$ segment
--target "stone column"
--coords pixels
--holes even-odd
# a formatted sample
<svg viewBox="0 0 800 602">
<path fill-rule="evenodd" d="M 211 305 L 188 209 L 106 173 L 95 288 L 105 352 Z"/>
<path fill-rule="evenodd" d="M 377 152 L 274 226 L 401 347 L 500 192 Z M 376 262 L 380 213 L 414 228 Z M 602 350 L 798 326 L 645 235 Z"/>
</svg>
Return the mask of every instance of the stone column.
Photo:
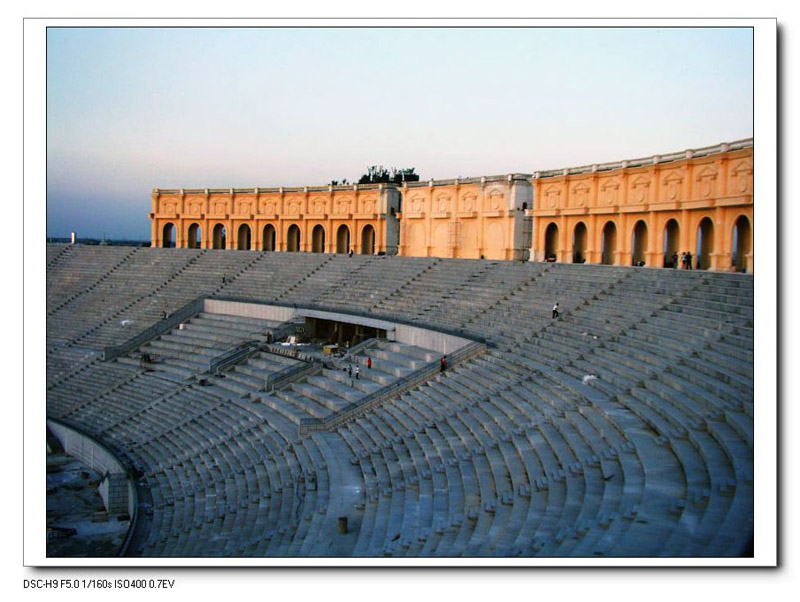
<svg viewBox="0 0 800 602">
<path fill-rule="evenodd" d="M 276 229 L 276 233 L 275 250 L 281 252 L 287 252 L 287 235 L 286 233 L 287 227 L 284 221 L 280 217 L 280 213 Z M 281 201 L 281 207 L 283 204 L 282 199 Z"/>
<path fill-rule="evenodd" d="M 693 229 L 691 222 L 691 215 L 690 211 L 686 209 L 682 209 L 681 212 L 680 235 L 680 247 L 678 251 L 679 258 L 684 252 L 691 250 L 693 258 L 696 254 L 696 248 L 692 249 L 692 243 L 693 237 L 692 233 Z"/>
<path fill-rule="evenodd" d="M 567 216 L 561 215 L 559 219 L 559 248 L 557 251 L 557 261 L 564 263 L 571 263 L 572 261 L 571 253 L 569 251 L 567 241 Z"/>
<path fill-rule="evenodd" d="M 587 237 L 586 262 L 596 264 L 601 262 L 600 251 L 598 244 L 600 241 L 597 224 L 598 218 L 597 214 L 592 213 L 589 217 L 587 227 Z M 596 187 L 596 180 L 595 182 L 595 189 Z"/>
<path fill-rule="evenodd" d="M 632 265 L 632 232 L 629 227 L 629 223 L 628 214 L 622 213 L 618 213 L 619 221 L 617 232 L 617 247 L 615 265 L 621 265 L 628 266 Z"/>
<path fill-rule="evenodd" d="M 200 249 L 207 249 L 211 248 L 210 239 L 209 226 L 209 222 L 208 218 L 200 219 L 201 229 L 202 227 L 201 234 Z"/>
<path fill-rule="evenodd" d="M 253 222 L 251 234 L 251 249 L 259 251 L 263 249 L 263 224 L 259 224 L 258 217 L 257 217 L 260 213 L 260 189 L 256 186 L 254 194 L 254 205 L 252 215 L 253 215 L 252 222 Z"/>
<path fill-rule="evenodd" d="M 650 211 L 646 220 L 648 235 L 648 247 L 645 253 L 647 267 L 663 267 L 663 229 L 659 232 L 656 227 L 657 221 L 657 215 L 655 211 Z"/>
<path fill-rule="evenodd" d="M 730 228 L 726 227 L 725 220 L 725 209 L 722 207 L 716 207 L 714 213 L 714 248 L 711 250 L 710 257 L 711 262 L 710 269 L 715 270 L 727 270 L 730 268 L 732 259 L 731 251 L 732 241 L 731 242 L 732 235 Z"/>
</svg>

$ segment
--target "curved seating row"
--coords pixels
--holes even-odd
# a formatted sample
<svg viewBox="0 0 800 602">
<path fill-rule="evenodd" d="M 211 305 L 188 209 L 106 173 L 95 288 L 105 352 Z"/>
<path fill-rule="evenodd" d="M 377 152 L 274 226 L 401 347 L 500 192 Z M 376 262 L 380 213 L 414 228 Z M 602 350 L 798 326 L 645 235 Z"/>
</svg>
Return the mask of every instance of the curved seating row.
<svg viewBox="0 0 800 602">
<path fill-rule="evenodd" d="M 48 413 L 98 436 L 138 468 L 148 502 L 132 554 L 160 556 L 670 556 L 738 555 L 748 543 L 753 523 L 753 280 L 741 275 L 597 266 L 297 254 L 219 253 L 152 249 L 125 253 L 48 247 Z M 374 369 L 354 388 L 339 370 L 308 378 L 289 395 L 259 394 L 260 376 L 277 367 L 256 356 L 210 387 L 186 384 L 123 362 L 99 363 L 91 348 L 126 339 L 113 327 L 122 316 L 134 316 L 137 332 L 157 320 L 163 298 L 177 307 L 200 294 L 320 304 L 479 334 L 489 340 L 491 350 L 331 430 L 298 437 L 296 422 L 313 413 L 297 401 L 366 393 L 397 362 L 388 343 L 371 350 Z M 175 355 L 174 365 L 190 371 L 196 367 L 185 353 L 205 356 L 224 348 L 225 329 L 209 325 L 166 335 L 150 346 Z M 149 262 L 173 266 L 135 283 L 134 272 Z M 334 527 L 339 516 L 349 517 L 350 533 L 339 535 Z M 127 281 L 132 290 L 108 301 L 109 292 Z M 555 300 L 563 311 L 558 320 L 549 315 Z M 389 264 L 397 268 L 396 279 L 385 278 Z M 81 261 L 93 264 L 69 278 Z M 93 316 L 101 299 L 110 306 Z"/>
</svg>

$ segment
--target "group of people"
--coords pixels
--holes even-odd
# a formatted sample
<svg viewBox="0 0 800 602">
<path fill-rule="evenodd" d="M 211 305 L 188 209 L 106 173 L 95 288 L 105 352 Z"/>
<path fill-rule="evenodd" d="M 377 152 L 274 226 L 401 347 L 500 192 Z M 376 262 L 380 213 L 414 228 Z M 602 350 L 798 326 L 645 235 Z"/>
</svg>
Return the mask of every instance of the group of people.
<svg viewBox="0 0 800 602">
<path fill-rule="evenodd" d="M 347 371 L 351 380 L 352 380 L 354 375 L 356 380 L 360 380 L 360 367 L 357 363 L 354 367 L 352 363 L 348 363 Z M 372 368 L 372 362 L 371 357 L 367 356 L 367 368 L 370 369 Z"/>
<path fill-rule="evenodd" d="M 356 380 L 360 379 L 360 369 L 359 365 L 355 365 L 355 369 L 352 364 L 348 364 L 348 373 L 350 378 L 352 379 L 354 374 L 355 374 L 355 376 Z"/>
<path fill-rule="evenodd" d="M 681 269 L 686 269 L 690 270 L 694 268 L 692 268 L 692 253 L 687 251 L 682 253 L 680 258 L 681 262 Z M 678 265 L 678 254 L 674 253 L 671 258 L 672 265 L 673 269 L 677 269 Z"/>
</svg>

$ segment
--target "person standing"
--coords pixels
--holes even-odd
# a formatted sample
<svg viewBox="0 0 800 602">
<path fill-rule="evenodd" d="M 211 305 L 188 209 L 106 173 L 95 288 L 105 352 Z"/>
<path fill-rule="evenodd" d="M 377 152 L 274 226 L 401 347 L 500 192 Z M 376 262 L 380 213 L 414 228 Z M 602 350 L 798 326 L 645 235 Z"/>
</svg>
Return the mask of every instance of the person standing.
<svg viewBox="0 0 800 602">
<path fill-rule="evenodd" d="M 355 367 L 355 374 L 356 380 L 359 380 L 360 368 L 357 364 Z"/>
<path fill-rule="evenodd" d="M 559 306 L 558 302 L 556 302 L 552 310 L 552 318 L 554 319 L 558 318 L 559 314 Z"/>
<path fill-rule="evenodd" d="M 691 252 L 687 252 L 686 255 L 686 259 L 687 269 L 692 270 L 692 256 Z"/>
<path fill-rule="evenodd" d="M 368 357 L 367 360 L 367 365 L 368 369 L 371 369 L 372 367 L 372 362 L 371 357 Z"/>
<path fill-rule="evenodd" d="M 440 366 L 440 372 L 443 373 L 446 371 L 447 366 L 447 362 L 446 355 L 445 355 L 441 357 Z"/>
</svg>

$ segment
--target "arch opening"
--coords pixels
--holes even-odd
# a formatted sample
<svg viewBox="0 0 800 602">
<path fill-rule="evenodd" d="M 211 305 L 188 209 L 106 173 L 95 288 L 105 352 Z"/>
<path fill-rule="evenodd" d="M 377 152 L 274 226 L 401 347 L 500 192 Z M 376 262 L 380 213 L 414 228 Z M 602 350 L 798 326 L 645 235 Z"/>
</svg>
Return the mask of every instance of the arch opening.
<svg viewBox="0 0 800 602">
<path fill-rule="evenodd" d="M 361 238 L 361 254 L 371 255 L 374 254 L 375 235 L 375 231 L 372 225 L 368 225 L 363 228 Z"/>
<path fill-rule="evenodd" d="M 607 265 L 615 265 L 616 238 L 616 225 L 610 221 L 605 224 L 602 233 L 602 264 Z"/>
<path fill-rule="evenodd" d="M 226 249 L 226 229 L 224 225 L 219 223 L 215 225 L 213 230 L 212 245 L 213 249 Z"/>
<path fill-rule="evenodd" d="M 246 224 L 242 224 L 239 228 L 237 234 L 237 250 L 251 250 L 251 232 L 250 227 Z"/>
<path fill-rule="evenodd" d="M 325 232 L 324 228 L 320 225 L 316 225 L 313 229 L 312 234 L 312 253 L 325 253 Z"/>
<path fill-rule="evenodd" d="M 747 255 L 751 253 L 751 228 L 749 219 L 745 216 L 741 215 L 737 219 L 734 225 L 733 234 L 732 264 L 738 272 L 742 272 L 747 270 Z"/>
<path fill-rule="evenodd" d="M 585 263 L 586 259 L 587 228 L 583 222 L 579 222 L 575 227 L 573 234 L 573 263 Z"/>
<path fill-rule="evenodd" d="M 549 223 L 545 232 L 545 261 L 556 261 L 558 248 L 558 226 L 554 223 Z"/>
<path fill-rule="evenodd" d="M 696 252 L 696 269 L 701 269 L 705 270 L 711 268 L 711 254 L 714 247 L 714 239 L 713 222 L 709 217 L 704 217 L 698 226 Z"/>
<path fill-rule="evenodd" d="M 639 220 L 635 226 L 632 235 L 632 265 L 637 266 L 641 266 L 646 264 L 646 252 L 648 244 L 648 232 L 646 223 L 642 220 Z"/>
<path fill-rule="evenodd" d="M 289 228 L 287 234 L 287 252 L 299 252 L 300 248 L 300 238 L 301 234 L 300 229 L 296 224 L 292 224 Z"/>
<path fill-rule="evenodd" d="M 201 228 L 198 223 L 194 223 L 189 226 L 188 232 L 187 241 L 188 248 L 193 249 L 197 249 L 202 247 L 201 239 Z"/>
<path fill-rule="evenodd" d="M 664 257 L 664 267 L 677 268 L 679 263 L 679 241 L 680 231 L 678 223 L 675 219 L 671 219 L 666 222 L 664 233 L 664 245 L 663 249 Z"/>
<path fill-rule="evenodd" d="M 345 225 L 341 225 L 337 231 L 337 241 L 336 252 L 340 254 L 347 254 L 350 249 L 350 232 L 349 228 Z"/>
<path fill-rule="evenodd" d="M 276 231 L 273 225 L 269 224 L 263 228 L 262 250 L 271 252 L 275 251 L 276 239 Z"/>
<path fill-rule="evenodd" d="M 175 227 L 173 223 L 168 223 L 163 226 L 162 235 L 162 248 L 173 248 L 176 246 L 175 233 Z"/>
</svg>

